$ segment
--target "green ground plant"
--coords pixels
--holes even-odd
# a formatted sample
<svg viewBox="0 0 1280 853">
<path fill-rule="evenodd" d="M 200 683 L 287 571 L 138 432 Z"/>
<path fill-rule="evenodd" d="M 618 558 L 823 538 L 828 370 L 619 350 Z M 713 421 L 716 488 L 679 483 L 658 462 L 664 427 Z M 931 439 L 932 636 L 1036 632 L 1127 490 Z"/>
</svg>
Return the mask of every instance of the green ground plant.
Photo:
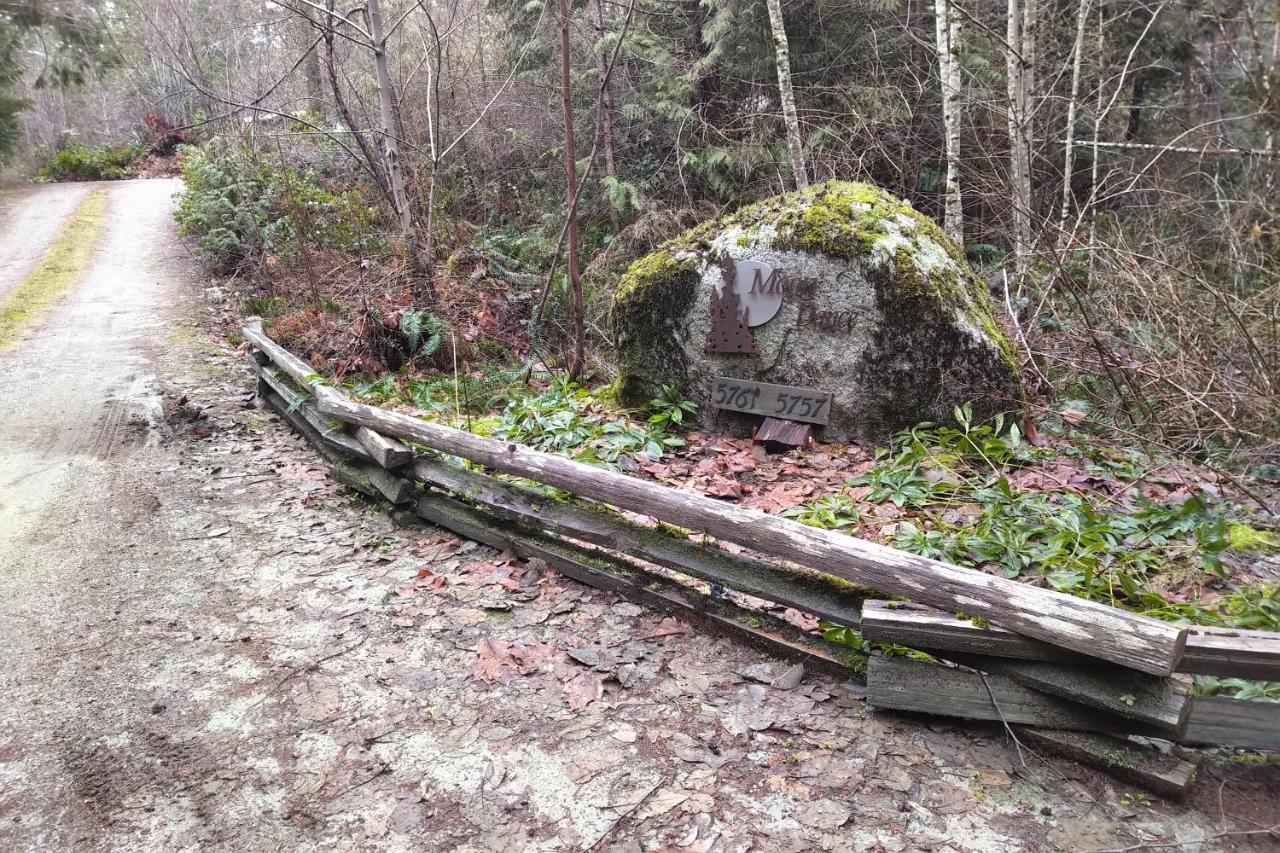
<svg viewBox="0 0 1280 853">
<path fill-rule="evenodd" d="M 0 353 L 15 346 L 85 275 L 90 266 L 105 219 L 107 203 L 106 191 L 99 189 L 89 194 L 69 220 L 62 233 L 26 279 L 0 298 Z"/>
<path fill-rule="evenodd" d="M 1055 460 L 1060 451 L 1029 446 L 1015 426 L 972 424 L 966 411 L 957 411 L 957 427 L 924 424 L 902 432 L 877 454 L 874 467 L 851 484 L 866 490 L 865 501 L 906 510 L 904 517 L 882 527 L 886 543 L 915 554 L 1044 584 L 1063 592 L 1125 608 L 1174 623 L 1280 631 L 1280 587 L 1266 583 L 1237 584 L 1220 594 L 1189 601 L 1168 591 L 1167 575 L 1204 576 L 1222 586 L 1231 582 L 1228 556 L 1235 543 L 1268 543 L 1269 536 L 1227 516 L 1230 508 L 1193 495 L 1173 503 L 1154 502 L 1137 490 L 1120 500 L 1108 493 L 1066 490 L 1017 490 L 1012 484 L 1019 469 Z M 851 518 L 865 522 L 869 511 L 847 494 L 836 494 L 791 509 L 784 514 L 812 526 L 853 532 Z M 1204 692 L 1229 693 L 1247 698 L 1280 699 L 1280 686 L 1234 679 L 1209 679 L 1199 685 Z M 1133 460 L 1108 453 L 1100 464 L 1087 462 L 1095 474 L 1130 484 L 1146 474 Z M 865 641 L 841 626 L 825 626 L 826 638 L 864 652 Z"/>
<path fill-rule="evenodd" d="M 502 415 L 497 432 L 499 436 L 540 450 L 562 454 L 583 462 L 614 467 L 621 457 L 641 453 L 654 460 L 660 459 L 667 450 L 684 445 L 684 440 L 651 423 L 640 425 L 622 413 L 610 410 L 596 399 L 590 391 L 566 379 L 556 378 L 545 393 L 510 402 Z"/>
<path fill-rule="evenodd" d="M 317 174 L 308 170 L 281 168 L 227 143 L 212 143 L 201 147 L 185 146 L 181 149 L 184 190 L 175 215 L 183 234 L 196 238 L 199 246 L 217 268 L 229 272 L 254 255 L 290 257 L 298 253 L 302 242 L 359 255 L 376 253 L 385 249 L 380 213 L 367 201 L 358 185 L 337 192 L 324 185 Z"/>
<path fill-rule="evenodd" d="M 72 143 L 49 155 L 42 163 L 37 172 L 37 180 L 43 182 L 121 180 L 135 177 L 145 157 L 145 151 L 141 146 L 134 144 L 88 146 Z"/>
<path fill-rule="evenodd" d="M 690 428 L 698 409 L 697 403 L 683 398 L 678 387 L 669 385 L 663 387 L 661 394 L 650 402 L 651 413 L 648 420 L 651 428 L 664 432 L 680 432 Z"/>
<path fill-rule="evenodd" d="M 841 529 L 851 527 L 857 524 L 861 516 L 861 511 L 854 501 L 848 495 L 838 494 L 821 498 L 808 504 L 786 510 L 783 515 L 800 523 L 825 529 Z"/>
</svg>

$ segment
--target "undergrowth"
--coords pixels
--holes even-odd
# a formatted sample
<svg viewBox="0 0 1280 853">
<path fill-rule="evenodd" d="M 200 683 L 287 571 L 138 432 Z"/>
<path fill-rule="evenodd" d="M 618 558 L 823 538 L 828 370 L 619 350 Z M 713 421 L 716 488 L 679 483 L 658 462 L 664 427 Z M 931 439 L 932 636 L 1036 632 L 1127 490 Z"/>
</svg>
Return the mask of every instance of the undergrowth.
<svg viewBox="0 0 1280 853">
<path fill-rule="evenodd" d="M 674 406 L 660 400 L 653 401 L 656 410 L 647 425 L 636 424 L 626 414 L 613 411 L 594 398 L 589 390 L 561 378 L 556 378 L 544 393 L 514 401 L 503 411 L 496 435 L 540 450 L 562 454 L 583 462 L 616 465 L 620 458 L 640 453 L 653 460 L 660 459 L 668 449 L 684 446 L 685 441 L 673 432 L 684 424 L 684 413 L 693 406 L 678 400 Z"/>
<path fill-rule="evenodd" d="M 686 443 L 679 433 L 690 427 L 698 406 L 669 388 L 651 402 L 644 422 L 601 401 L 601 395 L 561 377 L 542 374 L 531 378 L 548 383 L 545 389 L 537 392 L 521 381 L 532 370 L 529 364 L 512 368 L 491 364 L 469 372 L 427 379 L 391 374 L 351 386 L 355 396 L 375 405 L 406 404 L 436 415 L 455 418 L 473 432 L 500 437 L 546 452 L 556 453 L 583 462 L 614 468 L 627 464 L 622 460 L 640 454 L 653 461 Z M 476 418 L 497 411 L 497 416 Z"/>
<path fill-rule="evenodd" d="M 122 180 L 135 177 L 144 160 L 146 152 L 141 146 L 132 144 L 106 145 L 91 147 L 73 143 L 55 152 L 44 160 L 37 171 L 37 181 L 44 182 Z"/>
<path fill-rule="evenodd" d="M 888 446 L 877 452 L 874 467 L 850 483 L 851 493 L 830 495 L 788 511 L 786 515 L 813 526 L 856 533 L 870 510 L 859 503 L 890 505 L 903 511 L 901 518 L 878 528 L 887 544 L 915 554 L 1043 584 L 1063 592 L 1121 607 L 1173 623 L 1273 631 L 1280 630 L 1280 587 L 1233 577 L 1231 553 L 1242 543 L 1272 542 L 1272 537 L 1228 516 L 1229 508 L 1192 495 L 1169 504 L 1146 498 L 1139 487 L 1146 473 L 1141 466 L 1103 451 L 1098 460 L 1084 460 L 1085 469 L 1102 481 L 1117 482 L 1116 493 L 1049 485 L 1037 473 L 1067 454 L 1027 443 L 1015 425 L 973 424 L 967 410 L 956 411 L 957 426 L 922 425 L 899 433 Z M 1235 679 L 1211 679 L 1199 685 L 1206 692 L 1234 692 L 1241 697 L 1280 698 L 1280 687 Z M 824 625 L 824 637 L 860 651 L 868 648 L 856 630 Z M 1020 476 L 1037 488 L 1017 488 Z M 1189 586 L 1195 594 L 1174 589 Z"/>
<path fill-rule="evenodd" d="M 219 270 L 231 271 L 250 258 L 290 258 L 300 252 L 303 243 L 360 255 L 376 253 L 385 247 L 380 215 L 357 185 L 339 190 L 330 188 L 315 171 L 281 166 L 263 160 L 247 150 L 224 144 L 213 144 L 203 147 L 181 147 L 184 189 L 175 215 L 183 234 L 197 238 L 199 247 Z"/>
</svg>

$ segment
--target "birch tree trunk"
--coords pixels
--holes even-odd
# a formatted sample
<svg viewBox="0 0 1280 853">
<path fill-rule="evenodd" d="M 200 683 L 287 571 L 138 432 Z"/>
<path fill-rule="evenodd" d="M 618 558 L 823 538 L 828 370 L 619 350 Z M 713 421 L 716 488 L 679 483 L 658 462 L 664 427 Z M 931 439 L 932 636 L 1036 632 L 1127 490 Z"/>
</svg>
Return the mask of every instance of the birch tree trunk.
<svg viewBox="0 0 1280 853">
<path fill-rule="evenodd" d="M 1059 245 L 1063 245 L 1067 237 L 1067 224 L 1070 206 L 1074 161 L 1075 126 L 1078 103 L 1087 19 L 1089 11 L 1089 0 L 1078 0 L 1076 23 L 1076 35 L 1073 48 L 1072 63 L 1071 89 L 1067 113 L 1064 140 L 1063 179 L 1059 226 Z"/>
<path fill-rule="evenodd" d="M 780 0 L 766 0 L 774 45 L 780 100 L 786 129 L 787 141 L 796 188 L 806 188 L 809 183 L 804 158 L 803 143 L 792 87 L 788 40 L 786 34 Z"/>
<path fill-rule="evenodd" d="M 1093 278 L 1096 262 L 1096 208 L 1095 203 L 1099 193 L 1099 167 L 1102 124 L 1107 111 L 1104 105 L 1103 86 L 1098 83 L 1091 143 L 1092 143 L 1090 177 L 1090 190 L 1086 214 L 1089 226 L 1088 239 L 1089 278 Z M 1097 12 L 1097 23 L 1096 44 L 1099 80 L 1103 77 L 1102 65 L 1105 45 L 1104 10 L 1100 2 Z"/>
<path fill-rule="evenodd" d="M 570 12 L 568 0 L 559 0 L 559 14 L 561 69 L 561 96 L 565 127 L 565 141 L 567 240 L 567 252 L 566 267 L 572 291 L 573 302 L 574 350 L 569 369 L 570 378 L 577 379 L 583 368 L 585 356 L 585 316 L 579 262 L 579 237 L 576 214 L 577 200 L 576 152 L 572 103 L 571 74 Z"/>
<path fill-rule="evenodd" d="M 1269 154 L 1275 154 L 1277 138 L 1277 124 L 1280 124 L 1280 100 L 1274 88 L 1280 84 L 1280 0 L 1274 3 L 1273 34 L 1270 73 L 1264 76 L 1264 90 L 1268 107 L 1272 113 L 1272 118 L 1268 125 L 1265 139 L 1264 148 Z M 1275 185 L 1278 168 L 1275 160 L 1271 159 L 1266 178 L 1266 188 L 1271 191 Z"/>
<path fill-rule="evenodd" d="M 958 16 L 952 14 L 948 0 L 935 0 L 935 32 L 941 89 L 946 161 L 944 227 L 948 234 L 963 248 L 964 238 L 962 196 L 959 179 L 960 141 L 959 108 L 961 81 L 957 49 L 960 37 L 960 22 Z"/>
<path fill-rule="evenodd" d="M 1031 247 L 1032 186 L 1031 155 L 1033 141 L 1031 100 L 1034 89 L 1034 73 L 1037 0 L 1008 0 L 1007 54 L 1008 119 L 1010 143 L 1010 157 L 1011 201 L 1016 275 L 1022 275 L 1028 270 Z"/>
</svg>

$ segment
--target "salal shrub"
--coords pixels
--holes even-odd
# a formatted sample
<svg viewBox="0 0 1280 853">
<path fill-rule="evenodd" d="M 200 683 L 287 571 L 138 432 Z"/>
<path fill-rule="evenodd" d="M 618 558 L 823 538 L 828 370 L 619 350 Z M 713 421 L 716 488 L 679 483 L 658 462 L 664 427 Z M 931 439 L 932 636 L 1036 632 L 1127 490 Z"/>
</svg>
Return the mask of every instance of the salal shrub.
<svg viewBox="0 0 1280 853">
<path fill-rule="evenodd" d="M 212 142 L 204 147 L 183 147 L 182 172 L 185 185 L 175 216 L 184 234 L 196 238 L 200 249 L 222 270 L 232 270 L 254 257 L 292 258 L 299 252 L 300 242 L 362 256 L 376 253 L 384 247 L 378 209 L 368 204 L 359 186 L 336 190 L 324 185 L 312 171 L 280 168 L 250 155 L 246 150 Z"/>
<path fill-rule="evenodd" d="M 45 160 L 38 170 L 36 179 L 42 182 L 121 180 L 134 177 L 146 154 L 140 146 L 129 144 L 91 147 L 72 143 L 55 152 Z"/>
</svg>

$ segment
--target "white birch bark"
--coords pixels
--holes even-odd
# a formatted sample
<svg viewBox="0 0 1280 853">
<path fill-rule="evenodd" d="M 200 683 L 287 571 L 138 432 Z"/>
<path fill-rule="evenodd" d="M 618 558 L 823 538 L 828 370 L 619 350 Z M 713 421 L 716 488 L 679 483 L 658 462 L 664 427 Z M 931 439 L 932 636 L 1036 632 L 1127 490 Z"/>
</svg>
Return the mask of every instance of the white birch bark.
<svg viewBox="0 0 1280 853">
<path fill-rule="evenodd" d="M 1088 199 L 1088 207 L 1085 213 L 1088 219 L 1089 229 L 1088 242 L 1089 276 L 1092 281 L 1096 262 L 1095 242 L 1096 238 L 1096 214 L 1095 201 L 1098 195 L 1099 185 L 1099 166 L 1101 135 L 1101 130 L 1106 111 L 1104 107 L 1103 86 L 1098 84 L 1092 135 L 1092 154 L 1090 174 L 1090 193 Z M 1101 2 L 1098 7 L 1097 22 L 1096 47 L 1100 78 L 1102 69 L 1101 65 L 1104 55 L 1105 39 L 1103 9 Z"/>
<path fill-rule="evenodd" d="M 957 52 L 960 36 L 960 21 L 957 15 L 952 14 L 948 0 L 935 0 L 935 33 L 941 89 L 946 162 L 944 230 L 960 245 L 964 244 L 962 195 L 959 178 L 960 136 L 959 100 L 961 92 L 961 79 Z"/>
<path fill-rule="evenodd" d="M 1032 197 L 1031 154 L 1033 142 L 1031 101 L 1034 88 L 1034 77 L 1036 14 L 1036 0 L 1008 0 L 1007 43 L 1008 111 L 1010 154 L 1011 203 L 1016 274 L 1022 275 L 1028 270 L 1031 247 L 1031 203 Z"/>
<path fill-rule="evenodd" d="M 807 187 L 809 182 L 804 158 L 803 145 L 792 85 L 788 43 L 781 6 L 781 0 L 766 0 L 774 44 L 780 99 L 786 130 L 787 140 L 793 174 L 797 189 Z"/>
<path fill-rule="evenodd" d="M 1086 29 L 1086 23 L 1089 11 L 1089 0 L 1078 0 L 1076 24 L 1076 36 L 1073 48 L 1072 63 L 1071 90 L 1068 106 L 1064 139 L 1063 181 L 1059 225 L 1059 240 L 1065 242 L 1067 231 L 1067 222 L 1069 214 L 1074 163 L 1075 126 L 1078 103 Z"/>
</svg>

